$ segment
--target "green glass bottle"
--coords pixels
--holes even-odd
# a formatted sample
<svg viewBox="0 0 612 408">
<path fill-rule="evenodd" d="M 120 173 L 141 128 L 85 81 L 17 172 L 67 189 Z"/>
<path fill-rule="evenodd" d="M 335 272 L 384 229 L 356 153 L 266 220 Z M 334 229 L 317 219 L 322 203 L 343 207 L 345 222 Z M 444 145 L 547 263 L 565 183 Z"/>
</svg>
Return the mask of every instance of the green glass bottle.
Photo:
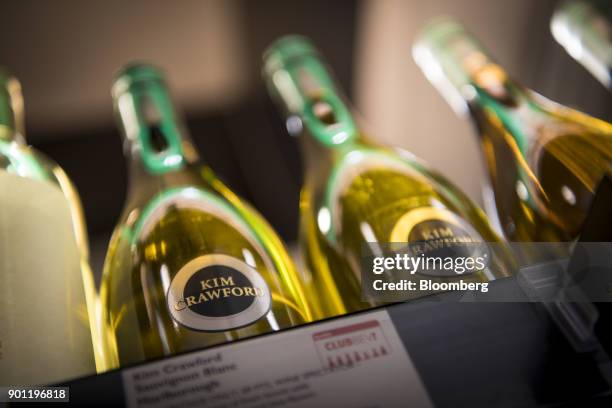
<svg viewBox="0 0 612 408">
<path fill-rule="evenodd" d="M 571 241 L 578 236 L 594 192 L 603 175 L 612 169 L 612 125 L 569 108 L 554 103 L 513 81 L 461 24 L 451 19 L 442 19 L 428 25 L 415 40 L 413 56 L 431 82 L 460 114 L 470 114 L 477 128 L 486 161 L 495 198 L 496 215 L 508 240 L 528 242 L 557 242 Z"/>
<path fill-rule="evenodd" d="M 284 115 L 289 133 L 299 137 L 304 166 L 304 182 L 300 201 L 301 245 L 306 265 L 305 276 L 310 298 L 317 299 L 315 317 L 328 317 L 366 308 L 376 303 L 361 297 L 360 269 L 362 260 L 371 254 L 390 255 L 386 243 L 420 242 L 452 247 L 454 242 L 494 242 L 498 240 L 483 214 L 466 196 L 408 152 L 375 144 L 364 135 L 313 45 L 306 38 L 291 36 L 280 39 L 265 52 L 263 73 L 270 93 Z M 462 276 L 464 280 L 484 281 L 510 275 L 511 260 L 499 257 L 490 264 L 490 268 L 470 276 Z M 457 279 L 457 275 L 443 279 Z"/>
<path fill-rule="evenodd" d="M 277 235 L 258 213 L 233 194 L 206 166 L 199 164 L 197 155 L 171 103 L 162 73 L 149 65 L 133 65 L 122 71 L 113 86 L 112 93 L 129 167 L 129 189 L 124 212 L 111 240 L 105 263 L 101 294 L 106 347 L 110 366 L 117 367 L 286 328 L 310 321 L 311 315 L 302 287 L 291 260 Z"/>
<path fill-rule="evenodd" d="M 95 314 L 96 295 L 93 278 L 88 261 L 88 244 L 84 220 L 78 195 L 70 180 L 59 165 L 25 144 L 22 95 L 19 81 L 5 70 L 0 69 L 0 307 L 3 311 L 0 315 L 0 385 L 7 386 L 48 384 L 95 373 L 99 349 L 96 335 Z"/>
<path fill-rule="evenodd" d="M 612 3 L 608 0 L 573 0 L 563 2 L 555 12 L 551 20 L 551 31 L 556 41 L 564 47 L 570 56 L 580 63 L 597 79 L 610 90 L 612 90 Z"/>
</svg>

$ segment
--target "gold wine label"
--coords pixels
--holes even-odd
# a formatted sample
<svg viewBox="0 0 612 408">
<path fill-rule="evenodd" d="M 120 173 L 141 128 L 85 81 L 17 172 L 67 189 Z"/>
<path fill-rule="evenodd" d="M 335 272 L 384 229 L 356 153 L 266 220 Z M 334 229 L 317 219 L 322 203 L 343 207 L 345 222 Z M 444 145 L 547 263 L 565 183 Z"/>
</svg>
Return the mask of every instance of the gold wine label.
<svg viewBox="0 0 612 408">
<path fill-rule="evenodd" d="M 461 218 L 447 209 L 428 207 L 420 207 L 409 211 L 400 218 L 395 225 L 390 235 L 390 242 L 408 242 L 421 241 L 430 242 L 437 241 L 449 243 L 458 242 L 481 242 L 482 239 L 476 230 Z"/>
<path fill-rule="evenodd" d="M 271 303 L 271 295 L 264 279 L 255 269 L 239 259 L 226 255 L 215 254 L 201 256 L 192 260 L 182 267 L 172 280 L 167 296 L 168 307 L 171 315 L 176 322 L 191 329 L 203 331 L 226 331 L 250 325 L 266 315 L 270 309 Z"/>
<path fill-rule="evenodd" d="M 175 321 L 185 327 L 195 330 L 212 332 L 231 330 L 246 326 L 255 322 L 267 314 L 271 306 L 271 294 L 266 282 L 255 266 L 255 260 L 241 259 L 223 253 L 223 247 L 218 251 L 211 246 L 208 253 L 197 253 L 187 259 L 174 275 L 167 291 L 166 300 L 169 312 Z M 161 225 L 168 224 L 165 220 L 169 212 L 179 210 L 194 210 L 211 219 L 215 218 L 237 233 L 261 256 L 261 260 L 268 269 L 273 271 L 273 266 L 257 239 L 233 208 L 219 198 L 206 191 L 190 187 L 169 190 L 153 199 L 145 209 L 135 228 L 135 235 L 139 241 L 146 241 L 152 232 Z"/>
<path fill-rule="evenodd" d="M 407 249 L 413 257 L 422 255 L 441 259 L 474 258 L 488 258 L 488 247 L 478 232 L 467 222 L 449 210 L 441 208 L 425 207 L 420 207 L 409 211 L 399 218 L 390 235 L 390 242 L 399 243 L 408 243 Z M 456 272 L 441 269 L 435 270 L 418 271 L 422 274 L 440 276 L 456 276 Z"/>
</svg>

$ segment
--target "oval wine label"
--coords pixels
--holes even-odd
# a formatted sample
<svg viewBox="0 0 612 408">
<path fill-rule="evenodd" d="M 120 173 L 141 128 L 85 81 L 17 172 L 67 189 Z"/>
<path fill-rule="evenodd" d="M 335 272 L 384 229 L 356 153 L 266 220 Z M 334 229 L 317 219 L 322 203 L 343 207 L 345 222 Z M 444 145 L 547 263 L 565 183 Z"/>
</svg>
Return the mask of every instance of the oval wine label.
<svg viewBox="0 0 612 408">
<path fill-rule="evenodd" d="M 167 296 L 168 305 L 172 318 L 180 324 L 193 330 L 206 331 L 223 331 L 235 329 L 252 324 L 267 314 L 271 306 L 271 297 L 269 289 L 264 279 L 255 269 L 239 259 L 225 255 L 216 254 L 201 256 L 192 260 L 183 266 L 175 276 L 170 285 Z"/>
<path fill-rule="evenodd" d="M 419 207 L 404 214 L 396 223 L 390 235 L 390 242 L 404 242 L 409 243 L 408 251 L 414 256 L 423 254 L 428 257 L 437 258 L 441 260 L 463 258 L 482 258 L 486 260 L 489 255 L 488 247 L 478 232 L 464 220 L 447 209 L 430 207 Z M 455 271 L 442 268 L 419 271 L 420 274 L 436 276 L 458 276 Z"/>
</svg>

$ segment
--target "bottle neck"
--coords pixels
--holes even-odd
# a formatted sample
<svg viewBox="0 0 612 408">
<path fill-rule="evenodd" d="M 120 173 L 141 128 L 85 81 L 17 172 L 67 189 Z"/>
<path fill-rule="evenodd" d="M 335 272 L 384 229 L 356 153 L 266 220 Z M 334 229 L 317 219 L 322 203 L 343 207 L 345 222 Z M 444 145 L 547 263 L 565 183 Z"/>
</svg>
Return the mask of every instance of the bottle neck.
<svg viewBox="0 0 612 408">
<path fill-rule="evenodd" d="M 24 127 L 23 100 L 20 83 L 16 78 L 4 70 L 0 69 L 0 140 L 23 143 Z"/>
<path fill-rule="evenodd" d="M 142 160 L 140 155 L 126 155 L 126 160 L 128 176 L 128 187 L 126 204 L 129 208 L 141 205 L 155 195 L 169 188 L 176 187 L 183 185 L 198 185 L 202 184 L 202 179 L 198 177 L 195 167 L 188 163 L 184 166 L 161 173 L 152 173 L 147 166 Z"/>
<path fill-rule="evenodd" d="M 338 90 L 327 68 L 320 58 L 315 48 L 306 39 L 299 37 L 285 37 L 273 44 L 264 54 L 264 78 L 273 99 L 284 114 L 287 128 L 291 135 L 300 137 L 303 152 L 308 166 L 325 160 L 340 150 L 344 150 L 358 140 L 358 132 L 356 124 L 344 98 Z"/>
<path fill-rule="evenodd" d="M 554 37 L 566 50 L 572 57 L 584 66 L 602 83 L 608 88 L 612 88 L 612 5 L 607 1 L 588 1 L 580 0 L 578 1 L 566 2 L 555 12 L 551 21 L 551 30 Z"/>
<path fill-rule="evenodd" d="M 527 147 L 543 123 L 551 120 L 544 103 L 544 98 L 534 97 L 534 93 L 513 81 L 506 73 L 488 54 L 476 39 L 457 22 L 450 20 L 443 20 L 430 24 L 418 38 L 413 49 L 414 58 L 430 81 L 440 92 L 459 115 L 464 116 L 471 115 L 480 126 L 482 121 L 493 121 L 495 127 L 503 127 L 510 136 L 515 139 L 521 151 L 526 151 Z"/>
<path fill-rule="evenodd" d="M 528 93 L 519 85 L 513 82 L 504 71 L 485 50 L 480 43 L 457 22 L 450 20 L 442 20 L 429 24 L 417 39 L 413 48 L 414 59 L 421 68 L 426 76 L 458 114 L 464 115 L 469 112 L 468 108 L 470 104 L 481 104 L 496 105 L 500 108 L 512 109 L 529 100 Z"/>
<path fill-rule="evenodd" d="M 113 97 L 119 125 L 123 137 L 124 153 L 129 162 L 130 178 L 157 177 L 182 171 L 188 164 L 197 161 L 198 157 L 177 114 L 174 110 L 166 87 L 160 72 L 149 66 L 141 65 L 127 68 L 114 84 L 113 89 Z"/>
</svg>

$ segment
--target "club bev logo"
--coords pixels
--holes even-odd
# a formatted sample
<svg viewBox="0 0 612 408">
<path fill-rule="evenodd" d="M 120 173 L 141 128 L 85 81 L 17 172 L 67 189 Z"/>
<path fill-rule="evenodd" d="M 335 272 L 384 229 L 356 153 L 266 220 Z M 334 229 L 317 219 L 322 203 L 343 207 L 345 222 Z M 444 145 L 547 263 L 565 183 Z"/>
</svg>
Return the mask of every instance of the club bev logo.
<svg viewBox="0 0 612 408">
<path fill-rule="evenodd" d="M 192 260 L 182 267 L 173 279 L 170 285 L 167 296 L 168 308 L 173 319 L 182 325 L 191 329 L 203 331 L 222 331 L 236 329 L 253 323 L 261 318 L 269 311 L 271 304 L 270 292 L 263 278 L 255 269 L 239 259 L 225 255 L 214 254 L 202 256 Z"/>
<path fill-rule="evenodd" d="M 392 352 L 391 348 L 378 320 L 369 320 L 363 322 L 342 326 L 319 332 L 313 334 L 312 338 L 321 362 L 323 366 L 332 369 L 346 367 L 350 367 L 354 365 L 366 363 L 370 360 L 389 356 Z"/>
</svg>

